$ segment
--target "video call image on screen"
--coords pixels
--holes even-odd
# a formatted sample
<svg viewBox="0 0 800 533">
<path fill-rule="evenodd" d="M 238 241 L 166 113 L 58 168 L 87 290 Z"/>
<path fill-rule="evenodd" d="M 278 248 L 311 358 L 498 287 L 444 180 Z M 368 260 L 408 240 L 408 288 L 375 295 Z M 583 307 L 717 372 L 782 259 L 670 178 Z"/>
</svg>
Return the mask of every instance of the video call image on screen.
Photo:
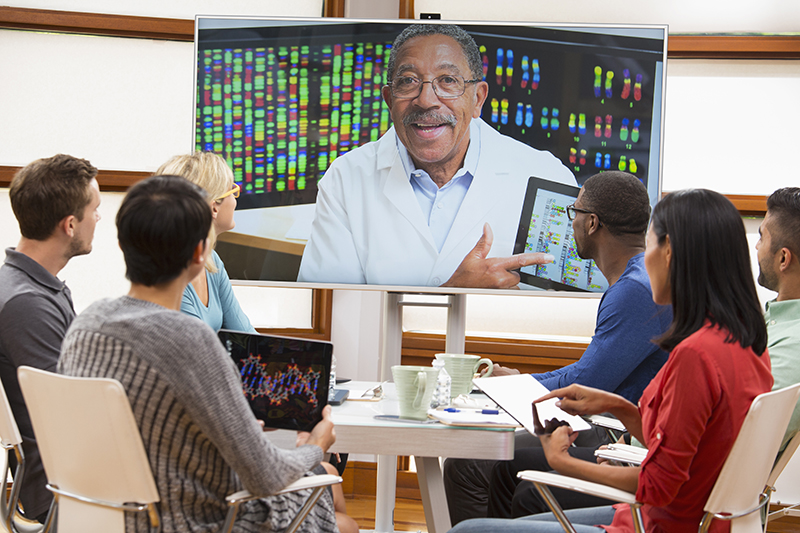
<svg viewBox="0 0 800 533">
<path fill-rule="evenodd" d="M 593 260 L 585 260 L 578 256 L 573 234 L 572 222 L 568 218 L 565 207 L 574 203 L 576 198 L 550 191 L 538 189 L 534 203 L 524 251 L 549 253 L 555 257 L 554 263 L 528 266 L 521 269 L 521 278 L 524 283 L 528 279 L 526 274 L 560 283 L 569 287 L 594 292 L 604 292 L 608 287 L 607 281 Z"/>
<path fill-rule="evenodd" d="M 232 28 L 198 29 L 198 57 L 195 149 L 220 153 L 232 166 L 236 181 L 243 187 L 238 209 L 314 203 L 318 181 L 335 158 L 386 133 L 392 122 L 380 92 L 393 39 L 408 23 L 350 22 L 242 21 Z M 645 184 L 658 179 L 664 38 L 648 38 L 662 29 L 639 32 L 616 29 L 548 28 L 516 25 L 462 24 L 479 46 L 489 93 L 480 117 L 504 134 L 556 155 L 575 175 L 579 184 L 600 170 L 623 170 L 638 176 Z M 648 187 L 654 199 L 657 182 Z"/>
<path fill-rule="evenodd" d="M 240 371 L 244 394 L 256 416 L 264 421 L 268 427 L 286 427 L 290 429 L 309 429 L 314 426 L 310 421 L 320 420 L 322 408 L 326 403 L 329 376 L 325 365 L 320 363 L 320 354 L 317 345 L 302 340 L 261 337 L 242 334 L 229 333 L 223 343 Z"/>
</svg>

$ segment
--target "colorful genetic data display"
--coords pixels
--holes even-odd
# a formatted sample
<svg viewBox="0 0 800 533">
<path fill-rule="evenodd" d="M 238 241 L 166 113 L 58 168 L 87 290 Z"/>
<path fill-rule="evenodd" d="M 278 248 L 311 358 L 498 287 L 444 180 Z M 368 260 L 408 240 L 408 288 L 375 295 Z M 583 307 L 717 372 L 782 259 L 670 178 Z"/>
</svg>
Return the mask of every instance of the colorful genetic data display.
<svg viewBox="0 0 800 533">
<path fill-rule="evenodd" d="M 335 158 L 384 134 L 391 125 L 390 113 L 381 96 L 392 43 L 407 23 L 330 20 L 241 19 L 234 26 L 224 19 L 212 20 L 198 30 L 195 149 L 217 152 L 229 163 L 242 190 L 238 209 L 316 202 L 317 182 Z M 543 27 L 515 24 L 461 24 L 475 38 L 488 94 L 480 117 L 503 134 L 555 155 L 576 175 L 578 185 L 597 172 L 614 169 L 631 172 L 642 179 L 653 197 L 657 198 L 660 160 L 663 71 L 666 28 Z"/>
<path fill-rule="evenodd" d="M 660 93 L 660 52 L 655 49 L 649 50 L 625 36 L 603 42 L 590 43 L 586 36 L 573 32 L 557 32 L 541 29 L 537 39 L 510 39 L 511 35 L 494 35 L 482 32 L 474 34 L 481 53 L 484 70 L 494 75 L 484 77 L 489 86 L 489 95 L 481 117 L 502 132 L 536 148 L 552 151 L 575 175 L 580 185 L 591 175 L 604 170 L 622 170 L 638 176 L 646 185 L 651 176 L 657 177 L 658 168 L 650 169 L 652 140 L 658 139 L 660 126 L 654 116 L 660 117 L 660 100 L 654 108 L 654 101 Z"/>
<path fill-rule="evenodd" d="M 522 272 L 577 288 L 595 292 L 604 292 L 608 287 L 608 283 L 593 260 L 579 258 L 573 235 L 572 224 L 567 215 L 566 207 L 574 202 L 576 198 L 550 191 L 538 189 L 533 207 L 524 252 L 542 252 L 552 254 L 555 258 L 553 263 L 523 267 Z"/>
<path fill-rule="evenodd" d="M 215 152 L 223 156 L 233 169 L 236 182 L 242 186 L 241 208 L 297 203 L 312 203 L 315 199 L 317 181 L 336 157 L 367 142 L 377 140 L 390 126 L 389 111 L 383 104 L 380 92 L 392 41 L 380 42 L 332 42 L 328 44 L 300 44 L 283 46 L 220 48 L 205 49 L 200 52 L 198 74 L 196 149 Z"/>
</svg>

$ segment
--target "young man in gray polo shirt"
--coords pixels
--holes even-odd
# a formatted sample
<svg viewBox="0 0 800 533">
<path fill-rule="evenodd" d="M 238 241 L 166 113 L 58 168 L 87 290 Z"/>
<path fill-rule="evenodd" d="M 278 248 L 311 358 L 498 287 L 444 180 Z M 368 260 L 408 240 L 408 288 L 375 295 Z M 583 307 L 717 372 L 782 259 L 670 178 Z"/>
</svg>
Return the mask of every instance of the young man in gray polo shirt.
<svg viewBox="0 0 800 533">
<path fill-rule="evenodd" d="M 99 219 L 100 192 L 96 179 L 97 169 L 85 160 L 62 154 L 34 161 L 19 171 L 12 180 L 9 193 L 12 209 L 19 223 L 21 238 L 16 248 L 6 248 L 6 259 L 0 270 L 0 376 L 22 436 L 26 465 L 20 498 L 27 517 L 44 522 L 52 497 L 45 487 L 46 477 L 40 460 L 29 417 L 17 380 L 17 367 L 27 365 L 55 372 L 62 342 L 67 330 L 75 315 L 70 292 L 65 283 L 56 277 L 72 257 L 90 253 L 96 224 Z"/>
</svg>

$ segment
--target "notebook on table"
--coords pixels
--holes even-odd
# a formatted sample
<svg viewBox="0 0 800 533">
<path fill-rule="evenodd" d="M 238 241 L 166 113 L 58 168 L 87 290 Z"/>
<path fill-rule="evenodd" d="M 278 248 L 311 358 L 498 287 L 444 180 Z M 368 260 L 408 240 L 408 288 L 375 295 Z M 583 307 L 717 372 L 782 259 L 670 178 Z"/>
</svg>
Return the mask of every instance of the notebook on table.
<svg viewBox="0 0 800 533">
<path fill-rule="evenodd" d="M 328 391 L 333 347 L 329 342 L 224 330 L 217 333 L 223 345 L 239 370 L 245 396 L 256 417 L 264 422 L 266 427 L 272 428 L 310 431 L 322 417 L 322 410 L 328 402 Z"/>
<path fill-rule="evenodd" d="M 508 376 L 492 377 L 475 379 L 473 383 L 493 401 L 522 425 L 532 436 L 537 434 L 533 415 L 532 402 L 550 392 L 530 374 L 517 374 Z M 555 419 L 569 425 L 573 431 L 581 431 L 590 429 L 591 425 L 582 418 L 578 416 L 568 414 L 555 405 L 558 399 L 554 398 L 537 404 L 537 408 L 540 425 L 547 426 L 546 421 Z"/>
</svg>

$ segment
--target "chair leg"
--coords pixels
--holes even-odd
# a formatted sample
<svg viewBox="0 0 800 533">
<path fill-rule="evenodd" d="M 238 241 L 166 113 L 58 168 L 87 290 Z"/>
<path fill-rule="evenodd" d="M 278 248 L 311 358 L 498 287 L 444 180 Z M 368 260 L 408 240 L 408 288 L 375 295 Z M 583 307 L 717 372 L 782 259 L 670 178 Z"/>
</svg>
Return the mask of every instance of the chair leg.
<svg viewBox="0 0 800 533">
<path fill-rule="evenodd" d="M 231 532 L 238 513 L 238 509 L 241 503 L 237 501 L 229 504 L 229 508 L 226 517 L 225 521 L 221 530 L 221 533 L 229 533 Z"/>
<path fill-rule="evenodd" d="M 574 527 L 565 515 L 559 504 L 549 489 L 547 485 L 537 482 L 533 482 L 534 485 L 558 521 L 564 529 L 566 533 L 577 533 Z"/>
<path fill-rule="evenodd" d="M 709 529 L 714 518 L 713 513 L 706 512 L 703 517 L 701 521 L 698 529 L 698 533 L 708 533 Z"/>
<path fill-rule="evenodd" d="M 309 513 L 327 487 L 327 485 L 313 488 L 309 496 L 287 528 L 283 533 L 294 533 Z M 225 521 L 220 533 L 231 533 L 237 516 L 239 507 L 246 499 L 230 502 Z M 252 500 L 252 497 L 247 498 Z"/>
<path fill-rule="evenodd" d="M 47 518 L 43 527 L 42 533 L 50 533 L 54 526 L 57 522 L 58 504 L 58 499 L 59 495 L 54 493 L 53 496 Z"/>
<path fill-rule="evenodd" d="M 630 508 L 633 515 L 633 519 L 634 529 L 635 533 L 645 533 L 643 518 L 641 510 L 642 503 L 638 503 L 631 504 Z"/>
<path fill-rule="evenodd" d="M 304 520 L 318 500 L 327 486 L 315 487 L 312 492 L 298 513 L 284 532 L 285 533 L 294 533 L 299 527 L 303 520 Z"/>
</svg>

